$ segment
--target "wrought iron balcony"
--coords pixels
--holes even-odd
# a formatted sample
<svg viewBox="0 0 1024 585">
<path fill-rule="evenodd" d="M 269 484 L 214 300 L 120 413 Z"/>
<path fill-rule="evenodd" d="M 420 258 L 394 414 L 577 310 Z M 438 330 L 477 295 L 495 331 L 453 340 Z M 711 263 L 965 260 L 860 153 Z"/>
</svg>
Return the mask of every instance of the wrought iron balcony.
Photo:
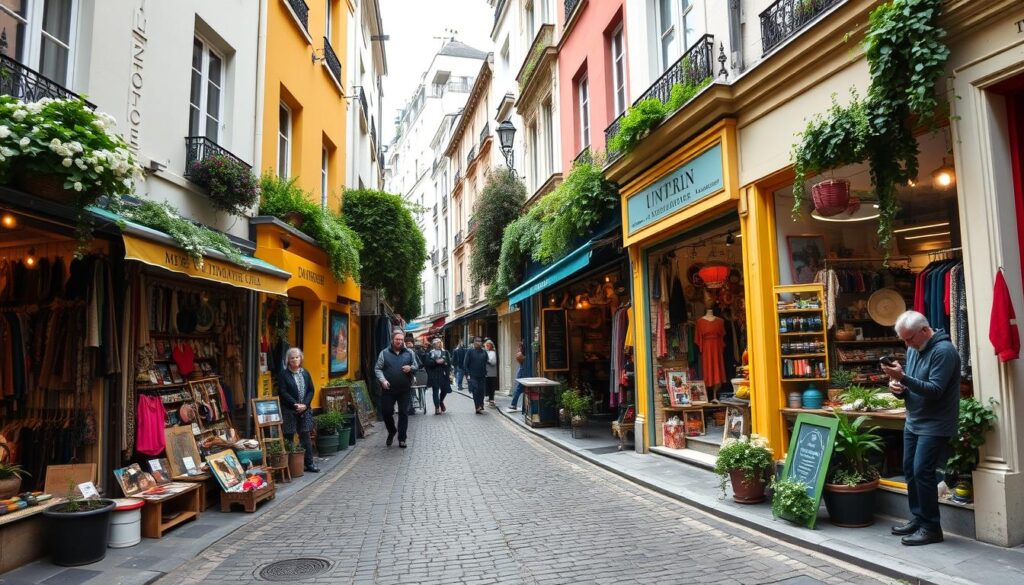
<svg viewBox="0 0 1024 585">
<path fill-rule="evenodd" d="M 582 2 L 579 0 L 564 0 L 564 21 L 567 22 L 569 21 L 573 13 L 578 6 Z"/>
<path fill-rule="evenodd" d="M 759 15 L 761 28 L 763 54 L 766 54 L 792 36 L 823 13 L 844 0 L 777 0 Z"/>
<path fill-rule="evenodd" d="M 360 106 L 361 112 L 365 122 L 369 117 L 369 113 L 368 104 L 365 92 L 362 86 L 358 86 L 358 99 Z"/>
<path fill-rule="evenodd" d="M 470 302 L 476 302 L 480 297 L 480 288 L 478 284 L 472 288 L 470 295 Z"/>
<path fill-rule="evenodd" d="M 438 252 L 436 249 L 432 251 L 430 255 L 431 261 L 432 266 L 435 267 L 437 266 L 439 262 L 439 257 Z"/>
<path fill-rule="evenodd" d="M 455 307 L 457 308 L 463 306 L 465 303 L 465 292 L 458 292 L 455 296 Z"/>
<path fill-rule="evenodd" d="M 308 21 L 309 8 L 304 0 L 287 0 L 289 5 L 303 27 L 307 32 L 309 28 Z"/>
<path fill-rule="evenodd" d="M 191 136 L 185 138 L 186 142 L 186 160 L 184 176 L 191 179 L 193 175 L 193 167 L 195 163 L 205 160 L 213 156 L 224 156 L 242 165 L 251 170 L 251 165 L 242 160 L 229 151 L 221 147 L 215 142 L 204 136 Z"/>
<path fill-rule="evenodd" d="M 441 256 L 441 262 L 443 263 L 447 263 L 448 261 L 448 250 L 447 246 L 442 247 Z"/>
<path fill-rule="evenodd" d="M 585 147 L 574 159 L 574 164 L 579 163 L 588 163 L 592 162 L 592 156 L 591 152 L 590 147 Z"/>
<path fill-rule="evenodd" d="M 453 247 L 457 247 L 462 243 L 463 239 L 463 233 L 460 229 L 455 235 L 453 239 Z"/>
<path fill-rule="evenodd" d="M 447 299 L 443 299 L 434 303 L 434 314 L 442 313 L 448 311 L 448 304 Z"/>
<path fill-rule="evenodd" d="M 0 54 L 0 95 L 8 95 L 26 102 L 35 102 L 42 98 L 63 99 L 82 99 L 79 95 L 8 56 Z M 84 104 L 91 110 L 95 110 L 96 106 L 88 101 L 83 100 Z"/>
<path fill-rule="evenodd" d="M 489 121 L 484 126 L 481 130 L 479 139 L 479 143 L 482 151 L 483 144 L 490 135 Z"/>
<path fill-rule="evenodd" d="M 473 163 L 476 157 L 476 148 L 477 147 L 473 146 L 467 155 L 467 168 Z"/>
<path fill-rule="evenodd" d="M 674 63 L 642 94 L 633 103 L 633 105 L 653 96 L 666 104 L 670 99 L 673 85 L 687 81 L 696 84 L 714 76 L 714 36 L 706 33 Z M 619 125 L 625 113 L 623 113 L 612 122 L 605 130 L 606 145 L 618 132 Z M 613 151 L 609 150 L 609 155 L 617 154 Z"/>
<path fill-rule="evenodd" d="M 474 232 L 477 226 L 477 220 L 475 216 L 471 216 L 467 222 L 467 237 Z"/>
<path fill-rule="evenodd" d="M 324 47 L 323 49 L 325 62 L 330 72 L 338 84 L 341 85 L 342 81 L 342 67 L 341 63 L 330 44 L 329 40 L 325 36 L 323 39 Z"/>
</svg>

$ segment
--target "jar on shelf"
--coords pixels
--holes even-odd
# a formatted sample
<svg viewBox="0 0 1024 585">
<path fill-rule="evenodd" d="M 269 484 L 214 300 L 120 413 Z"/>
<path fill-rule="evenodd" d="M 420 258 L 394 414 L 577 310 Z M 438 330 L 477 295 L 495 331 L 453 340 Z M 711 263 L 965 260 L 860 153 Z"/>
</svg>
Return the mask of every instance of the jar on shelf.
<svg viewBox="0 0 1024 585">
<path fill-rule="evenodd" d="M 802 395 L 800 391 L 795 390 L 788 393 L 788 404 L 789 408 L 797 408 L 797 409 L 802 407 Z"/>
<path fill-rule="evenodd" d="M 802 402 L 802 407 L 806 409 L 821 409 L 824 397 L 821 391 L 819 390 L 812 384 L 807 387 L 803 392 L 801 396 Z"/>
</svg>

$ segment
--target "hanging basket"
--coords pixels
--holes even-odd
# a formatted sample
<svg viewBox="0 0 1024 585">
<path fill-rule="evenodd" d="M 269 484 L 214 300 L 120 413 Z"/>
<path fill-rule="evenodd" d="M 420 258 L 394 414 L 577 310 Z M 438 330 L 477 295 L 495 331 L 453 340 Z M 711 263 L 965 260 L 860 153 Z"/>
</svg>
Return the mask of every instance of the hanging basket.
<svg viewBox="0 0 1024 585">
<path fill-rule="evenodd" d="M 819 215 L 827 217 L 832 216 L 847 210 L 850 202 L 850 184 L 848 180 L 842 179 L 830 179 L 819 182 L 812 187 L 812 197 L 815 208 Z"/>
<path fill-rule="evenodd" d="M 715 289 L 722 288 L 728 280 L 730 271 L 729 267 L 723 264 L 713 264 L 702 267 L 697 274 L 703 282 L 706 288 L 711 289 Z"/>
</svg>

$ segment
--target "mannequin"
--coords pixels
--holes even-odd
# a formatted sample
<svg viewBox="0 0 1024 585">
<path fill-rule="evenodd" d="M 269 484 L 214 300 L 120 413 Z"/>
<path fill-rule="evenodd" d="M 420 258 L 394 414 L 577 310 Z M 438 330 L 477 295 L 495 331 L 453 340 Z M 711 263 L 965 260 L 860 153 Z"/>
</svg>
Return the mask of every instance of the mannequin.
<svg viewBox="0 0 1024 585">
<path fill-rule="evenodd" d="M 713 314 L 713 309 L 709 308 L 708 308 L 705 313 L 705 314 L 702 318 L 709 321 L 713 321 L 719 318 Z"/>
<path fill-rule="evenodd" d="M 713 309 L 707 308 L 702 318 L 698 320 L 695 333 L 696 343 L 701 352 L 703 375 L 705 385 L 710 391 L 714 386 L 726 382 L 726 376 L 724 360 L 724 354 L 725 346 L 724 341 L 725 333 L 724 320 L 714 315 Z"/>
</svg>

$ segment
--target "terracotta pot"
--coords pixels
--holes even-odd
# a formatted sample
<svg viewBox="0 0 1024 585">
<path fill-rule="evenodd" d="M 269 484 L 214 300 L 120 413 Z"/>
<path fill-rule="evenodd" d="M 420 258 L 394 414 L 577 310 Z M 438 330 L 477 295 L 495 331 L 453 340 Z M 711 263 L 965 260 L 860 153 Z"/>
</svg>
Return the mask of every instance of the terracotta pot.
<svg viewBox="0 0 1024 585">
<path fill-rule="evenodd" d="M 874 524 L 875 494 L 879 485 L 879 480 L 875 479 L 874 481 L 853 486 L 826 483 L 823 494 L 827 510 L 832 524 L 844 527 L 865 527 Z"/>
<path fill-rule="evenodd" d="M 840 399 L 840 395 L 845 392 L 845 388 L 828 388 L 827 393 L 829 402 L 838 402 Z"/>
<path fill-rule="evenodd" d="M 287 466 L 286 454 L 268 455 L 268 465 L 271 467 L 279 468 Z"/>
<path fill-rule="evenodd" d="M 0 499 L 7 499 L 19 493 L 22 480 L 20 477 L 15 476 L 7 479 L 0 480 Z"/>
<path fill-rule="evenodd" d="M 304 460 L 304 452 L 298 453 L 289 453 L 288 458 L 288 462 L 290 473 L 293 478 L 303 476 L 305 467 Z"/>
<path fill-rule="evenodd" d="M 765 487 L 764 474 L 756 476 L 749 482 L 745 479 L 745 472 L 741 469 L 731 470 L 729 475 L 734 494 L 733 497 L 734 501 L 744 504 L 754 504 L 759 503 L 765 500 Z"/>
</svg>

